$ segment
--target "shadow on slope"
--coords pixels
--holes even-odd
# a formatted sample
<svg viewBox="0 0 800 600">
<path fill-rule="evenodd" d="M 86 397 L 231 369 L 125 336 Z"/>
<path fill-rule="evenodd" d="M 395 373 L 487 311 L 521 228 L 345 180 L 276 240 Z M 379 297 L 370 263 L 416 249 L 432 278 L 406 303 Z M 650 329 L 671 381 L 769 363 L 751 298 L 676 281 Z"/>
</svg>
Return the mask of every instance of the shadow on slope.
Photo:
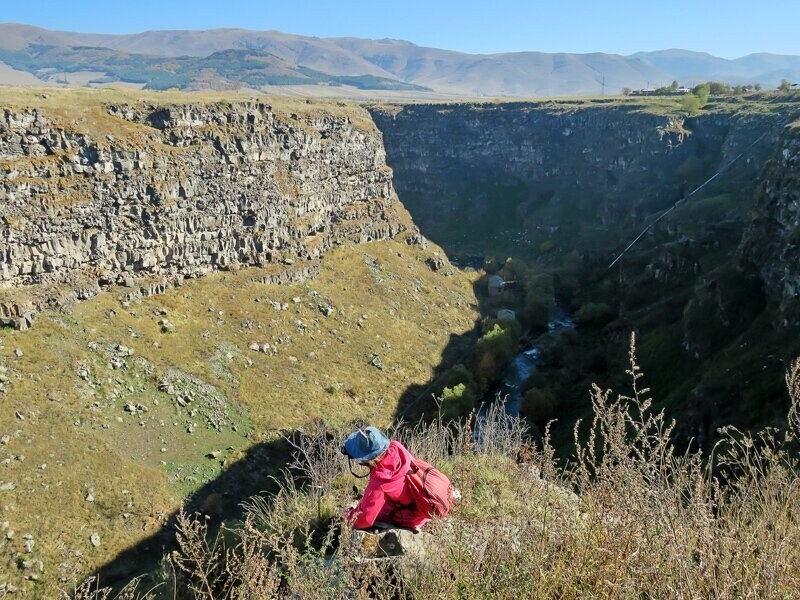
<svg viewBox="0 0 800 600">
<path fill-rule="evenodd" d="M 291 447 L 286 438 L 292 439 L 294 433 L 272 441 L 258 443 L 249 448 L 243 458 L 226 467 L 220 476 L 204 485 L 184 500 L 184 511 L 188 514 L 201 513 L 211 518 L 211 527 L 215 532 L 223 523 L 243 519 L 244 511 L 242 503 L 256 494 L 276 492 L 281 471 L 287 468 L 291 460 Z M 155 576 L 160 566 L 163 556 L 176 547 L 176 527 L 178 512 L 169 516 L 162 527 L 156 532 L 118 555 L 93 574 L 98 580 L 100 586 L 120 589 L 136 577 L 143 577 L 146 584 L 149 577 Z"/>
<path fill-rule="evenodd" d="M 293 460 L 293 450 L 290 440 L 300 433 L 295 430 L 273 440 L 254 444 L 246 452 L 244 457 L 226 467 L 220 476 L 204 485 L 185 499 L 183 509 L 188 515 L 199 513 L 208 516 L 212 536 L 223 524 L 242 520 L 245 515 L 244 502 L 256 495 L 271 495 L 277 492 Z M 135 578 L 142 577 L 141 589 L 146 589 L 157 580 L 163 557 L 177 547 L 176 532 L 179 513 L 173 512 L 158 531 L 113 558 L 94 573 L 99 586 L 119 590 Z M 453 365 L 464 362 L 471 354 L 480 335 L 480 326 L 478 322 L 473 329 L 461 335 L 452 334 L 438 359 L 438 364 L 432 368 L 428 382 L 409 386 L 400 396 L 395 414 L 395 421 L 412 421 L 432 415 L 436 408 L 434 393 L 441 391 L 442 377 Z M 479 293 L 478 288 L 487 285 L 482 277 L 474 283 L 475 297 L 480 299 L 486 295 Z M 479 310 L 485 304 L 479 300 Z"/>
</svg>

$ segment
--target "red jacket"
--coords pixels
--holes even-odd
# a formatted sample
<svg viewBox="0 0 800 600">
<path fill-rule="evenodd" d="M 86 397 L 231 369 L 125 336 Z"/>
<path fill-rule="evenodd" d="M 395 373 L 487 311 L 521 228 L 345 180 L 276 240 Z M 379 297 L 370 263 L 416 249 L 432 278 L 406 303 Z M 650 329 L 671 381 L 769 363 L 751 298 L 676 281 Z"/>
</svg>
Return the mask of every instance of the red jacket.
<svg viewBox="0 0 800 600">
<path fill-rule="evenodd" d="M 416 509 L 413 497 L 406 486 L 405 476 L 413 459 L 411 454 L 399 441 L 393 440 L 380 462 L 372 468 L 369 480 L 363 496 L 358 505 L 346 512 L 345 516 L 357 530 L 371 527 L 377 521 L 393 524 L 404 528 L 417 529 L 431 520 Z"/>
</svg>

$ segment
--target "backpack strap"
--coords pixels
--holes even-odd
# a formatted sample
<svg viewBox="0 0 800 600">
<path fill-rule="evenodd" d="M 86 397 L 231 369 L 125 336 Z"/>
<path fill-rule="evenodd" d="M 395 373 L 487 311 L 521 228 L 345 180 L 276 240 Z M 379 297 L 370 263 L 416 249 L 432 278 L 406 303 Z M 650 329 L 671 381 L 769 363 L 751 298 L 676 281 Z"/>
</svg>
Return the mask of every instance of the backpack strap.
<svg viewBox="0 0 800 600">
<path fill-rule="evenodd" d="M 427 479 L 430 472 L 434 470 L 434 467 L 429 465 L 422 472 L 422 490 L 427 500 L 431 510 L 435 511 L 437 504 L 442 507 L 447 507 L 446 503 L 438 494 L 434 493 L 432 497 L 427 485 Z M 415 473 L 421 470 L 418 464 L 412 460 L 411 465 L 408 472 Z"/>
</svg>

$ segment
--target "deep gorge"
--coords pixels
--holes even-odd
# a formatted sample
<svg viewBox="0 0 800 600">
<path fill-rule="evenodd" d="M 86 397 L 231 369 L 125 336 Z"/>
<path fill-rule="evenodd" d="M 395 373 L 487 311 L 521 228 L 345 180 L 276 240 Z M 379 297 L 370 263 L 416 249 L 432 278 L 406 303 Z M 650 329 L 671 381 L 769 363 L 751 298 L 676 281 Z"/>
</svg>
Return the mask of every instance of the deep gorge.
<svg viewBox="0 0 800 600">
<path fill-rule="evenodd" d="M 520 347 L 534 338 L 541 355 L 524 392 L 523 411 L 536 427 L 556 418 L 555 443 L 568 446 L 574 421 L 587 416 L 589 384 L 626 391 L 626 355 L 631 332 L 657 407 L 678 419 L 679 440 L 707 448 L 722 424 L 751 428 L 780 423 L 787 410 L 783 377 L 787 360 L 800 353 L 800 212 L 798 104 L 790 98 L 714 101 L 694 117 L 657 102 L 618 100 L 357 106 L 334 102 L 114 95 L 54 91 L 3 104 L 0 122 L 0 325 L 0 426 L 10 527 L 34 533 L 51 586 L 58 561 L 56 542 L 76 551 L 77 572 L 101 571 L 106 582 L 121 582 L 157 564 L 173 536 L 172 519 L 181 502 L 218 520 L 241 516 L 241 502 L 269 487 L 288 459 L 285 438 L 314 419 L 394 419 L 405 402 L 436 408 L 430 394 L 450 385 L 448 375 L 484 373 L 481 390 L 491 389 L 502 365 L 476 365 L 470 352 L 501 309 L 523 305 L 529 290 L 519 285 L 490 297 L 488 275 L 528 276 L 551 313 L 518 311 Z M 741 158 L 652 229 L 612 270 L 607 265 L 648 223 L 741 154 Z M 0 546 L 0 558 L 21 581 L 16 542 Z M 575 317 L 575 326 L 546 331 L 555 307 Z M 88 525 L 103 534 L 100 549 L 88 547 Z M 207 428 L 203 414 L 222 418 Z"/>
<path fill-rule="evenodd" d="M 798 247 L 797 127 L 789 125 L 797 115 L 796 104 L 777 110 L 751 110 L 722 101 L 693 117 L 660 112 L 650 107 L 592 101 L 373 107 L 371 113 L 383 135 L 396 190 L 422 232 L 455 256 L 490 257 L 499 262 L 513 256 L 555 276 L 557 301 L 578 316 L 578 330 L 553 339 L 543 354 L 543 368 L 528 385 L 543 390 L 545 409 L 535 411 L 541 424 L 554 417 L 568 424 L 585 415 L 589 383 L 623 388 L 628 335 L 637 331 L 640 360 L 654 387 L 656 402 L 678 417 L 681 435 L 704 446 L 714 440 L 716 428 L 730 423 L 745 428 L 782 420 L 786 400 L 780 377 L 785 365 L 798 351 Z M 651 230 L 611 271 L 606 267 L 650 221 L 732 162 L 736 162 Z"/>
<path fill-rule="evenodd" d="M 797 164 L 796 103 L 759 99 L 741 103 L 719 100 L 694 117 L 655 103 L 621 103 L 615 100 L 372 106 L 368 116 L 348 108 L 274 111 L 267 103 L 199 104 L 108 103 L 96 109 L 91 127 L 65 122 L 43 108 L 5 108 L 0 148 L 5 167 L 1 196 L 4 203 L 0 278 L 9 292 L 0 304 L 2 322 L 26 329 L 38 310 L 92 297 L 107 285 L 132 286 L 132 299 L 214 271 L 275 264 L 286 272 L 274 281 L 312 276 L 322 253 L 338 244 L 388 238 L 411 227 L 395 209 L 397 194 L 422 233 L 452 255 L 502 264 L 510 256 L 554 277 L 556 301 L 578 317 L 578 332 L 553 342 L 538 384 L 551 389 L 550 416 L 579 413 L 581 389 L 595 375 L 617 384 L 626 336 L 639 331 L 641 355 L 672 407 L 692 416 L 687 436 L 703 439 L 725 418 L 746 426 L 770 419 L 769 412 L 753 411 L 746 387 L 756 381 L 772 395 L 780 389 L 763 381 L 777 375 L 796 344 L 764 354 L 771 343 L 790 338 L 798 323 Z M 652 228 L 612 271 L 605 268 L 646 225 L 706 181 L 703 190 Z M 755 348 L 746 361 L 761 363 L 760 374 L 750 367 L 732 389 L 729 376 L 734 345 Z M 745 338 L 755 322 L 753 333 L 768 330 L 761 343 Z M 691 381 L 672 381 L 676 363 Z"/>
</svg>

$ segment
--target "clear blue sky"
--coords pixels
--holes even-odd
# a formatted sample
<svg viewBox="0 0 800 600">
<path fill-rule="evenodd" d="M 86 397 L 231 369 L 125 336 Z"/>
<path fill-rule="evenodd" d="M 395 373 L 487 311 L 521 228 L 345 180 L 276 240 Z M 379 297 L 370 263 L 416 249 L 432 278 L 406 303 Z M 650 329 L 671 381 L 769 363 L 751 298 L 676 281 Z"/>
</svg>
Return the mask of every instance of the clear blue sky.
<svg viewBox="0 0 800 600">
<path fill-rule="evenodd" d="M 422 45 L 475 53 L 532 50 L 551 52 L 608 52 L 621 54 L 671 48 L 704 51 L 730 59 L 756 51 L 800 55 L 800 0 L 637 0 L 535 0 L 481 1 L 427 0 L 385 1 L 335 0 L 327 2 L 310 0 L 139 0 L 132 2 L 105 0 L 0 0 L 0 21 L 24 23 L 50 28 L 85 32 L 130 33 L 151 29 L 203 29 L 226 27 L 280 30 L 284 32 L 323 37 L 342 36 L 404 39 Z"/>
</svg>

